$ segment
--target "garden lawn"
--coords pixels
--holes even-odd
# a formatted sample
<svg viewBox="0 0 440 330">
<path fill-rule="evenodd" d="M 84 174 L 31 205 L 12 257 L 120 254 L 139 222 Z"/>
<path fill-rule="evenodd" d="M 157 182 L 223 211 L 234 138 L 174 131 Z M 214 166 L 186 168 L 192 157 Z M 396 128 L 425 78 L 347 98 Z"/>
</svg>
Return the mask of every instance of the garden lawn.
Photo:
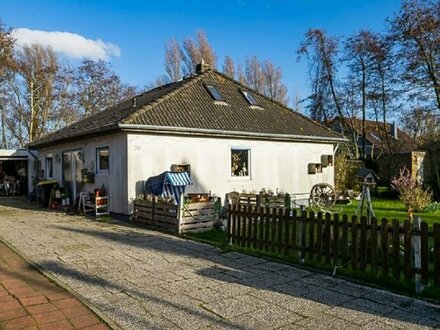
<svg viewBox="0 0 440 330">
<path fill-rule="evenodd" d="M 390 199 L 386 199 L 372 198 L 372 203 L 375 214 L 377 219 L 387 218 L 388 220 L 397 219 L 401 221 L 408 219 L 408 215 L 405 207 L 400 200 Z M 439 211 L 428 213 L 418 212 L 414 213 L 414 216 L 419 216 L 421 220 L 427 222 L 430 227 L 435 223 L 440 223 L 440 209 Z M 358 206 L 358 201 L 353 201 L 351 205 L 347 205 L 343 210 L 342 213 L 350 216 L 355 214 L 357 210 Z M 365 214 L 366 210 L 364 205 L 364 216 Z"/>
</svg>

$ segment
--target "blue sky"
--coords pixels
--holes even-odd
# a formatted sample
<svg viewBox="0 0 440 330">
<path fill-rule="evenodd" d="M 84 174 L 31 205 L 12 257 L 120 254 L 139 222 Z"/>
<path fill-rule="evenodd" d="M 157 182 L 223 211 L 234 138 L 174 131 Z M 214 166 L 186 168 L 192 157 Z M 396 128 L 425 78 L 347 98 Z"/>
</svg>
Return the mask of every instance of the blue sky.
<svg viewBox="0 0 440 330">
<path fill-rule="evenodd" d="M 366 28 L 376 31 L 385 30 L 384 20 L 399 9 L 400 0 L 371 0 L 367 1 L 351 0 L 281 0 L 165 1 L 117 1 L 113 0 L 99 1 L 69 1 L 57 0 L 37 1 L 13 0 L 0 3 L 0 16 L 6 26 L 51 32 L 56 31 L 73 33 L 93 41 L 99 39 L 106 45 L 107 57 L 114 69 L 124 82 L 140 86 L 146 85 L 163 72 L 163 43 L 172 37 L 180 41 L 187 37 L 192 37 L 198 28 L 206 31 L 209 39 L 217 54 L 220 68 L 225 55 L 231 55 L 235 60 L 243 62 L 250 55 L 255 55 L 261 59 L 269 59 L 283 69 L 284 81 L 288 88 L 291 97 L 298 93 L 303 97 L 307 95 L 306 63 L 296 63 L 295 52 L 305 33 L 309 28 L 316 27 L 323 28 L 332 34 L 345 36 Z"/>
</svg>

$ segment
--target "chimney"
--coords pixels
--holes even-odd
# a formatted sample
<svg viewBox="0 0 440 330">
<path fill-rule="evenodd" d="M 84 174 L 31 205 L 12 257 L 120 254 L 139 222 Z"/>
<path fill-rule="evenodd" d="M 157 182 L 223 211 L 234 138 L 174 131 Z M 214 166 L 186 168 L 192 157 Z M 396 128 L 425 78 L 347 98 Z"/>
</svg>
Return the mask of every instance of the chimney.
<svg viewBox="0 0 440 330">
<path fill-rule="evenodd" d="M 201 62 L 202 63 L 197 64 L 196 67 L 196 74 L 200 74 L 208 70 L 209 68 L 210 70 L 210 65 L 204 62 L 203 58 Z"/>
<path fill-rule="evenodd" d="M 398 137 L 398 128 L 395 122 L 394 121 L 391 125 L 391 132 L 392 138 L 396 139 L 397 141 Z"/>
</svg>

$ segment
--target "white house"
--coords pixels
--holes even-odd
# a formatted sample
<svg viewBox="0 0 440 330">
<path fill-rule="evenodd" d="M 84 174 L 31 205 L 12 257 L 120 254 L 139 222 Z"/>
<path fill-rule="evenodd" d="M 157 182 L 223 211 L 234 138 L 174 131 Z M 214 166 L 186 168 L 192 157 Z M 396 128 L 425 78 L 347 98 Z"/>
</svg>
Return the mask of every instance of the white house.
<svg viewBox="0 0 440 330">
<path fill-rule="evenodd" d="M 211 193 L 223 198 L 229 191 L 258 191 L 263 188 L 294 193 L 309 193 L 314 184 L 323 182 L 334 184 L 333 156 L 336 144 L 346 140 L 338 134 L 277 102 L 271 100 L 216 71 L 199 67 L 197 73 L 181 81 L 172 83 L 156 88 L 107 110 L 82 120 L 30 144 L 30 148 L 37 150 L 45 178 L 55 179 L 70 189 L 73 197 L 81 191 L 92 191 L 104 184 L 109 194 L 111 212 L 130 215 L 133 199 L 144 190 L 144 183 L 148 178 L 179 166 L 189 170 L 194 184 L 186 189 L 190 193 Z"/>
</svg>

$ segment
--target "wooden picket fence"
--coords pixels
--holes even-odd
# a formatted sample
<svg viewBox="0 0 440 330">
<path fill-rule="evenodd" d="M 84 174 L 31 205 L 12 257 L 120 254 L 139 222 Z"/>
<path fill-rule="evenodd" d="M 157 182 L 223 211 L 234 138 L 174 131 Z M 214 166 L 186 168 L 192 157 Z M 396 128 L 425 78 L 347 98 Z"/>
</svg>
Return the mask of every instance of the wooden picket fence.
<svg viewBox="0 0 440 330">
<path fill-rule="evenodd" d="M 376 277 L 389 277 L 399 280 L 413 281 L 415 274 L 420 274 L 422 284 L 440 287 L 440 223 L 435 224 L 429 229 L 427 222 L 421 222 L 420 229 L 411 228 L 411 222 L 407 220 L 402 223 L 395 219 L 391 221 L 384 219 L 380 221 L 374 218 L 368 223 L 366 217 L 359 217 L 354 216 L 349 219 L 347 215 L 298 212 L 284 209 L 256 207 L 244 205 L 229 205 L 227 224 L 227 240 L 229 244 L 266 252 L 275 253 L 296 258 L 301 262 L 310 262 L 342 267 L 363 272 L 368 272 Z M 420 248 L 416 250 L 420 257 L 420 267 L 415 268 L 413 258 L 413 245 L 415 237 L 420 237 Z"/>
</svg>

